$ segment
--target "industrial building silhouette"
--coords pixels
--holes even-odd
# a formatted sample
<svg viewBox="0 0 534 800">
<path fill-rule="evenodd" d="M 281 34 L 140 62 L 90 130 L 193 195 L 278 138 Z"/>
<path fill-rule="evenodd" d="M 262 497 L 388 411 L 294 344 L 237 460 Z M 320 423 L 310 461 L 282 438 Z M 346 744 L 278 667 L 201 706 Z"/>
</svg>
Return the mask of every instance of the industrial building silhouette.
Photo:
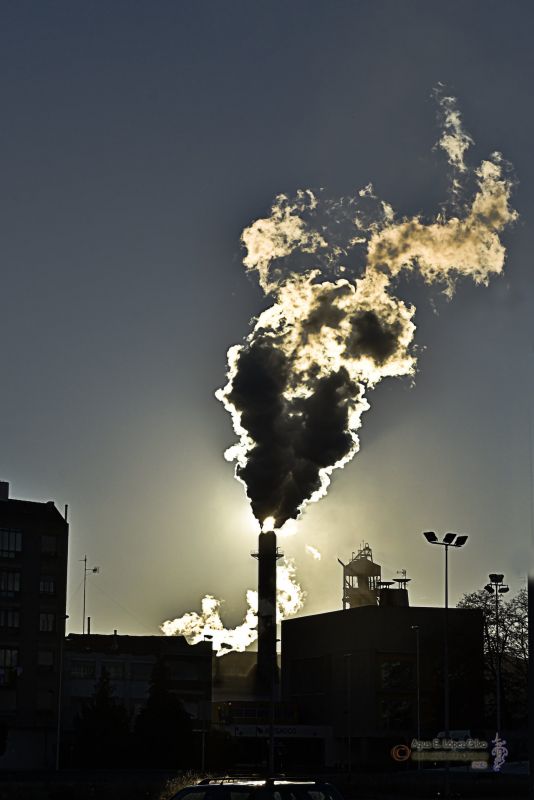
<svg viewBox="0 0 534 800">
<path fill-rule="evenodd" d="M 260 534 L 258 552 L 258 652 L 232 653 L 216 658 L 208 641 L 190 647 L 182 637 L 71 634 L 65 639 L 68 523 L 53 504 L 10 499 L 8 484 L 0 484 L 0 768 L 54 768 L 59 751 L 57 733 L 68 744 L 76 714 L 92 694 L 103 667 L 108 671 L 117 700 L 127 706 L 132 721 L 147 696 L 151 667 L 162 657 L 170 668 L 173 691 L 180 697 L 199 731 L 216 730 L 231 738 L 235 762 L 245 768 L 265 768 L 271 731 L 276 739 L 275 764 L 276 769 L 327 769 L 391 764 L 391 746 L 412 740 L 418 727 L 424 736 L 435 736 L 443 727 L 443 609 L 409 606 L 407 575 L 386 582 L 367 542 L 342 567 L 342 610 L 284 620 L 281 627 L 281 656 L 276 653 L 275 595 L 276 535 L 270 532 Z M 482 723 L 483 642 L 481 612 L 450 608 L 448 618 L 451 710 L 451 728 L 477 734 Z M 417 694 L 417 647 L 422 659 Z"/>
<path fill-rule="evenodd" d="M 52 502 L 41 503 L 9 498 L 9 483 L 0 482 L 0 753 L 0 768 L 53 767 L 56 761 L 57 732 L 62 645 L 65 634 L 67 566 L 68 550 L 68 523 Z"/>
</svg>

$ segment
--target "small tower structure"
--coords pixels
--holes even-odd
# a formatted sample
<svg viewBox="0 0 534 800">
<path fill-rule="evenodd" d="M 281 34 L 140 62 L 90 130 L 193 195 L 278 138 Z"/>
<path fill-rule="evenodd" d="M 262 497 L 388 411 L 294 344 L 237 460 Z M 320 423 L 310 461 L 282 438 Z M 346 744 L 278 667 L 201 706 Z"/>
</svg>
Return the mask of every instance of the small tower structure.
<svg viewBox="0 0 534 800">
<path fill-rule="evenodd" d="M 407 577 L 407 573 L 405 569 L 397 570 L 397 574 L 401 576 L 396 578 L 392 581 L 381 581 L 379 584 L 379 606 L 409 607 L 408 588 L 408 584 L 411 579 Z M 390 588 L 395 583 L 397 584 L 396 588 Z"/>
<path fill-rule="evenodd" d="M 379 586 L 381 582 L 381 566 L 374 562 L 371 547 L 364 541 L 357 553 L 353 552 L 351 560 L 346 564 L 337 559 L 343 568 L 343 579 L 342 596 L 343 610 L 369 605 L 378 605 L 379 591 Z"/>
</svg>

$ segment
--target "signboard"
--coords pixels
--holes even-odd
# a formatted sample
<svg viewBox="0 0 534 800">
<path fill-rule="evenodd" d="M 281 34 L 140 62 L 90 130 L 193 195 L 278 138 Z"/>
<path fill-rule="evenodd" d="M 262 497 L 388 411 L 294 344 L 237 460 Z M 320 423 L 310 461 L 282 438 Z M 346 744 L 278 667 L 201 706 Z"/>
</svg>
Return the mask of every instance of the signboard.
<svg viewBox="0 0 534 800">
<path fill-rule="evenodd" d="M 331 732 L 328 726 L 294 725 L 275 725 L 273 729 L 274 738 L 327 738 Z M 233 725 L 225 728 L 236 737 L 259 738 L 269 738 L 271 734 L 271 726 L 267 725 Z"/>
</svg>

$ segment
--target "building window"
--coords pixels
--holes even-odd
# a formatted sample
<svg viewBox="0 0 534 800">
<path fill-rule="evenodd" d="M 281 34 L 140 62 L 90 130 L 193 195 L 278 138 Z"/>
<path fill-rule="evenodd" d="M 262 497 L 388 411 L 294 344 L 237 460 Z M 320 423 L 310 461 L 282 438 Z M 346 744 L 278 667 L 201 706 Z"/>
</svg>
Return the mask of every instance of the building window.
<svg viewBox="0 0 534 800">
<path fill-rule="evenodd" d="M 17 647 L 0 647 L 0 686 L 11 686 L 16 678 L 19 659 L 19 652 Z"/>
<path fill-rule="evenodd" d="M 75 660 L 71 662 L 70 674 L 72 678 L 81 679 L 95 679 L 96 675 L 96 666 L 95 661 L 83 660 Z"/>
<path fill-rule="evenodd" d="M 107 672 L 111 681 L 124 679 L 125 668 L 124 662 L 105 662 L 102 666 Z"/>
<path fill-rule="evenodd" d="M 19 611 L 14 609 L 0 609 L 0 628 L 19 628 L 20 624 L 20 618 Z"/>
<path fill-rule="evenodd" d="M 152 672 L 154 665 L 153 663 L 143 662 L 130 662 L 130 677 L 132 680 L 145 681 L 149 681 L 151 677 Z"/>
<path fill-rule="evenodd" d="M 198 659 L 181 659 L 179 660 L 170 660 L 166 662 L 169 679 L 177 681 L 196 681 L 200 680 L 198 669 Z"/>
<path fill-rule="evenodd" d="M 0 647 L 0 668 L 16 668 L 18 665 L 18 648 L 6 648 Z"/>
<path fill-rule="evenodd" d="M 2 570 L 0 573 L 0 597 L 14 597 L 20 590 L 20 572 L 6 570 Z"/>
<path fill-rule="evenodd" d="M 57 555 L 57 537 L 50 535 L 43 535 L 41 538 L 41 550 L 42 554 L 48 556 L 53 557 Z"/>
<path fill-rule="evenodd" d="M 0 650 L 0 686 L 13 686 L 16 679 L 18 664 L 18 648 L 2 648 Z"/>
<path fill-rule="evenodd" d="M 22 535 L 20 531 L 9 529 L 0 529 L 0 558 L 15 558 L 22 548 Z"/>
<path fill-rule="evenodd" d="M 382 699 L 380 705 L 380 719 L 381 727 L 386 730 L 399 729 L 410 729 L 413 725 L 413 711 L 411 702 L 407 699 L 395 698 Z"/>
<path fill-rule="evenodd" d="M 55 595 L 55 578 L 52 576 L 45 575 L 40 578 L 40 594 Z"/>
<path fill-rule="evenodd" d="M 43 671 L 52 669 L 54 665 L 54 651 L 50 650 L 38 650 L 37 661 L 38 667 Z"/>
<path fill-rule="evenodd" d="M 380 682 L 380 688 L 384 690 L 401 690 L 405 691 L 409 690 L 413 687 L 414 679 L 414 670 L 412 661 L 400 658 L 386 658 L 380 664 L 379 672 Z"/>
<path fill-rule="evenodd" d="M 55 627 L 56 615 L 52 613 L 46 612 L 42 612 L 39 616 L 39 630 L 42 632 L 55 632 Z"/>
</svg>

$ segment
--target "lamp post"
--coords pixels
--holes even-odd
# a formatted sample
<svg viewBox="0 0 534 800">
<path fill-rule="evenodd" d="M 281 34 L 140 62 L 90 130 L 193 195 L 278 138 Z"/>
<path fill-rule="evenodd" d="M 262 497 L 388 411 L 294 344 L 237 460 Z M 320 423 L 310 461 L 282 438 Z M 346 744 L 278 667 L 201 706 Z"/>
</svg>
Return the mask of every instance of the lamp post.
<svg viewBox="0 0 534 800">
<path fill-rule="evenodd" d="M 448 638 L 448 553 L 449 547 L 461 548 L 466 542 L 469 536 L 452 533 L 446 533 L 440 542 L 437 536 L 434 532 L 424 532 L 423 534 L 426 540 L 431 544 L 439 545 L 445 547 L 445 606 L 444 629 L 444 716 L 445 737 L 450 737 L 450 709 L 449 686 L 449 669 Z"/>
<path fill-rule="evenodd" d="M 347 780 L 350 786 L 352 778 L 352 653 L 344 653 L 346 672 L 346 696 L 347 718 Z"/>
<path fill-rule="evenodd" d="M 84 555 L 84 559 L 79 560 L 84 563 L 83 588 L 83 600 L 82 623 L 82 634 L 85 634 L 85 623 L 86 601 L 86 580 L 88 572 L 95 573 L 99 573 L 100 569 L 98 566 L 87 568 L 87 557 L 88 556 Z"/>
<path fill-rule="evenodd" d="M 445 547 L 445 604 L 444 627 L 444 713 L 445 738 L 450 738 L 450 708 L 449 685 L 449 667 L 448 644 L 448 551 L 449 547 L 462 547 L 468 539 L 468 535 L 460 535 L 453 533 L 446 533 L 441 542 L 434 532 L 424 532 L 423 534 L 426 540 L 431 544 L 436 544 Z M 449 765 L 449 761 L 445 761 L 445 780 L 444 793 L 446 798 L 450 797 Z"/>
<path fill-rule="evenodd" d="M 509 591 L 508 585 L 504 584 L 504 574 L 491 573 L 489 576 L 490 582 L 484 587 L 487 592 L 491 594 L 495 594 L 495 644 L 496 666 L 496 712 L 497 734 L 501 731 L 501 656 L 499 638 L 499 596 Z"/>
<path fill-rule="evenodd" d="M 419 742 L 421 739 L 421 730 L 420 697 L 420 629 L 418 625 L 412 625 L 411 628 L 415 633 L 416 637 L 416 685 L 417 707 L 417 738 Z M 418 770 L 421 766 L 421 762 L 418 759 Z"/>
</svg>

